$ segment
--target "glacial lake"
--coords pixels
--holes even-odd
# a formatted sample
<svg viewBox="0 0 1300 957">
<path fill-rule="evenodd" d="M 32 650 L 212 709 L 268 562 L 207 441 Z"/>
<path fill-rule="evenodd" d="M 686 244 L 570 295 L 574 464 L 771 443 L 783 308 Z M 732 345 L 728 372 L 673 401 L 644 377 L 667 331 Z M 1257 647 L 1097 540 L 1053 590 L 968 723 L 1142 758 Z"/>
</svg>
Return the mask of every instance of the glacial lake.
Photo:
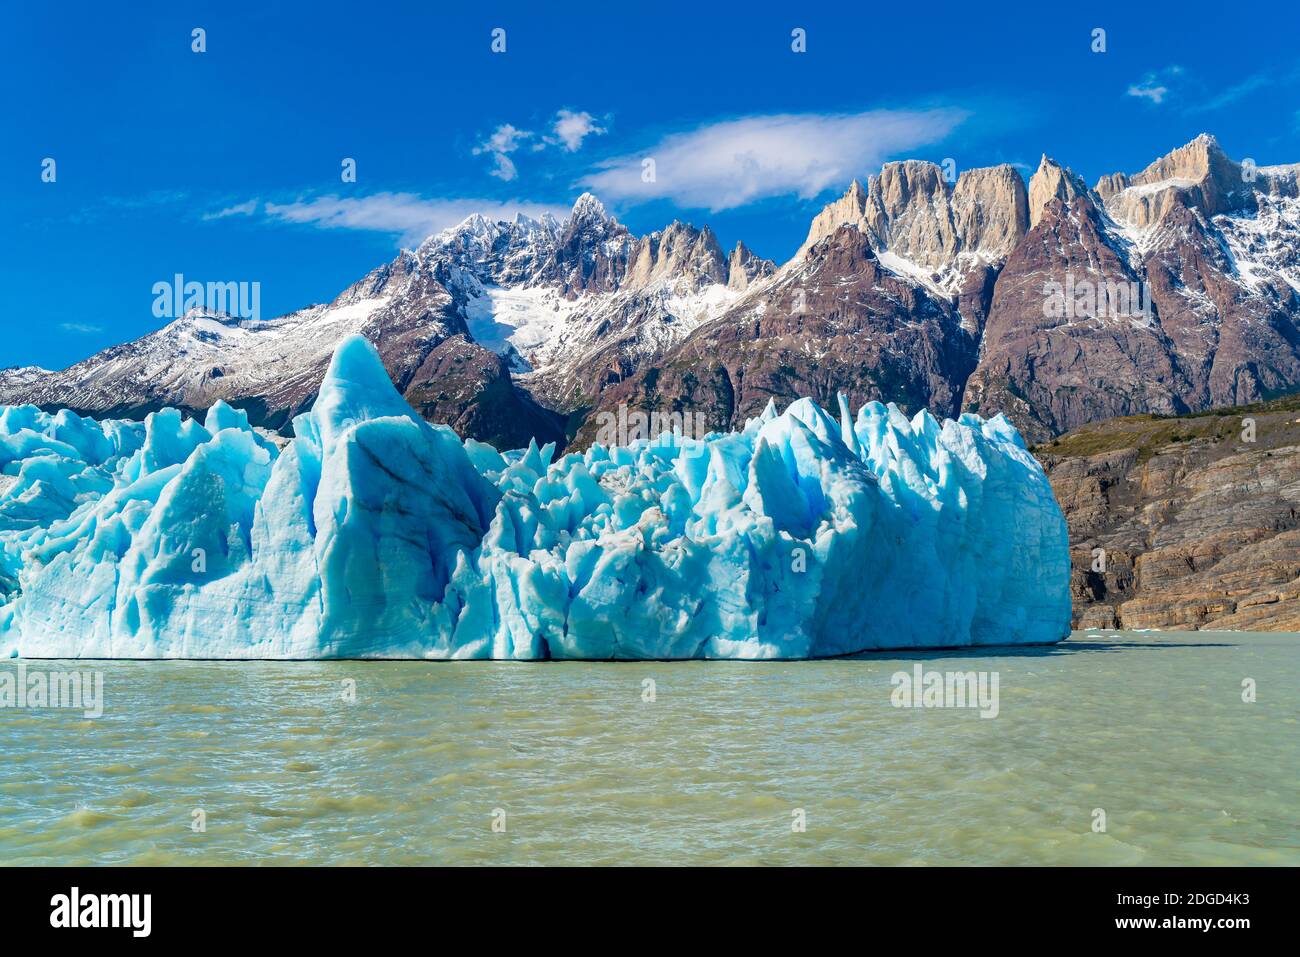
<svg viewBox="0 0 1300 957">
<path fill-rule="evenodd" d="M 7 864 L 1002 864 L 1165 865 L 1300 864 L 1300 635 L 1228 633 L 1079 633 L 1057 647 L 971 653 L 879 653 L 848 659 L 792 663 L 384 663 L 26 662 L 29 671 L 76 669 L 103 672 L 103 715 L 95 720 L 65 709 L 0 708 L 0 863 Z M 998 716 L 984 719 L 976 708 L 900 708 L 891 677 L 921 665 L 924 672 L 985 672 L 998 675 Z M 1254 680 L 1256 701 L 1243 701 L 1244 680 Z"/>
</svg>

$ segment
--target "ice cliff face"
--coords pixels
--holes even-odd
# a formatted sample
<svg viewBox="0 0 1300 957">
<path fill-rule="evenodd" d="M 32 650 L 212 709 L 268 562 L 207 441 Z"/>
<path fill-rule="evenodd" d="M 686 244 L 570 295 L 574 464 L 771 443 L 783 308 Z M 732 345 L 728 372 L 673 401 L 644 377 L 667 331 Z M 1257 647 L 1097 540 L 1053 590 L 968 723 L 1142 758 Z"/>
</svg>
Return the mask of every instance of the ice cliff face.
<svg viewBox="0 0 1300 957">
<path fill-rule="evenodd" d="M 778 414 L 772 405 L 739 432 L 588 449 L 553 462 L 551 446 L 503 454 L 419 418 L 392 385 L 373 346 L 354 335 L 336 350 L 313 409 L 294 420 L 296 438 L 281 449 L 252 430 L 244 414 L 218 403 L 202 424 L 165 409 L 141 423 L 103 422 L 20 407 L 0 411 L 0 654 L 36 657 L 409 658 L 801 658 L 879 648 L 1049 642 L 1063 638 L 1071 619 L 1066 526 L 1042 471 L 1004 418 L 938 422 L 924 411 L 909 420 L 891 406 L 869 403 L 852 420 L 843 401 L 838 421 L 806 398 Z"/>
</svg>

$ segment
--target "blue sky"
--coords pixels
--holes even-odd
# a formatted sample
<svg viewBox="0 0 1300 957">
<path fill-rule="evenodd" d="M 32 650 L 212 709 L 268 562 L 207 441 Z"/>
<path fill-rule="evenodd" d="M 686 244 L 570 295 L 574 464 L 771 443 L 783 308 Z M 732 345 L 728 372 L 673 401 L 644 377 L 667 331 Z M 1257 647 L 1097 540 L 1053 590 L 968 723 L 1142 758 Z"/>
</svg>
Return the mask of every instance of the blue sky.
<svg viewBox="0 0 1300 957">
<path fill-rule="evenodd" d="M 1090 4 L 1079 13 L 1057 4 L 689 4 L 656 1 L 650 4 L 223 3 L 6 4 L 0 29 L 0 278 L 0 366 L 34 363 L 55 369 L 163 324 L 152 312 L 153 285 L 181 272 L 188 280 L 260 282 L 263 318 L 327 299 L 429 229 L 444 226 L 476 207 L 491 213 L 566 207 L 587 187 L 638 234 L 678 218 L 712 226 L 726 246 L 740 240 L 779 262 L 799 247 L 811 216 L 854 177 L 872 174 L 883 160 L 913 157 L 973 166 L 1015 162 L 1027 177 L 1044 150 L 1094 182 L 1101 173 L 1136 170 L 1202 131 L 1214 132 L 1230 155 L 1266 164 L 1300 161 L 1300 13 L 1283 4 L 1260 16 L 1222 17 L 1222 6 L 1149 11 L 1132 4 Z M 657 160 L 655 183 L 640 183 L 644 157 Z M 1092 53 L 1092 30 L 1106 29 L 1106 53 Z M 794 28 L 806 30 L 806 54 L 790 50 Z M 505 29 L 506 53 L 492 53 L 492 29 Z M 206 53 L 191 51 L 193 28 L 206 30 Z M 345 156 L 356 160 L 356 183 L 339 177 Z M 42 161 L 55 159 L 56 180 L 42 183 Z"/>
</svg>

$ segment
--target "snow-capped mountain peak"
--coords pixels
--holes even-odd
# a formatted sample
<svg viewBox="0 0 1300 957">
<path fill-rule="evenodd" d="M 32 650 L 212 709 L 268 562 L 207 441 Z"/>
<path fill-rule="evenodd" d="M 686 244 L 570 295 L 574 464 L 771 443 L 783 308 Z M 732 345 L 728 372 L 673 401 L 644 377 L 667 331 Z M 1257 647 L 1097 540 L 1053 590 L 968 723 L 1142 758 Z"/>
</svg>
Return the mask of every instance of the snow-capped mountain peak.
<svg viewBox="0 0 1300 957">
<path fill-rule="evenodd" d="M 1044 155 L 1028 184 L 1007 165 L 962 170 L 917 160 L 886 163 L 877 175 L 854 181 L 812 221 L 806 245 L 780 271 L 739 242 L 725 250 L 711 228 L 678 221 L 635 236 L 594 195 L 583 193 L 566 216 L 468 217 L 372 271 L 328 303 L 258 322 L 198 310 L 62 371 L 0 370 L 0 400 L 131 416 L 169 404 L 199 410 L 220 399 L 247 409 L 254 423 L 280 429 L 312 401 L 329 351 L 342 335 L 360 333 L 376 344 L 391 376 L 424 413 L 496 436 L 513 435 L 512 426 L 564 436 L 564 418 L 635 396 L 680 407 L 696 401 L 716 411 L 717 424 L 734 424 L 775 397 L 812 393 L 833 403 L 836 389 L 940 410 L 1007 411 L 1033 439 L 1116 413 L 1183 411 L 1246 401 L 1300 387 L 1300 165 L 1262 166 L 1232 160 L 1210 136 L 1200 136 L 1135 173 L 1114 173 L 1089 188 L 1067 167 Z M 1104 290 L 1059 315 L 1044 307 L 1052 286 Z M 1115 286 L 1137 311 L 1113 315 Z"/>
<path fill-rule="evenodd" d="M 604 206 L 599 199 L 589 192 L 583 192 L 575 202 L 570 215 L 570 221 L 583 221 L 594 220 L 607 221 L 611 219 Z"/>
</svg>

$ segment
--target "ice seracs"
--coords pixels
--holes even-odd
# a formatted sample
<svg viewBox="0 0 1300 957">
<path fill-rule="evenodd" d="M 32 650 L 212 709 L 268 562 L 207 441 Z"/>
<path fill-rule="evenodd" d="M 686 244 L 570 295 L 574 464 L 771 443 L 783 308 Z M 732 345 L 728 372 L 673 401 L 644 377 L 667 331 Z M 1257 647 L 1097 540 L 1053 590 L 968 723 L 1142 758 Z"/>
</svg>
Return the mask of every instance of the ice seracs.
<svg viewBox="0 0 1300 957">
<path fill-rule="evenodd" d="M 552 446 L 503 453 L 420 420 L 390 382 L 372 345 L 355 335 L 338 345 L 312 410 L 294 420 L 295 438 L 281 450 L 249 427 L 246 415 L 219 403 L 202 423 L 166 409 L 140 423 L 95 421 L 23 407 L 0 410 L 0 466 L 17 481 L 0 492 L 0 653 L 33 657 L 376 658 L 807 658 L 872 649 L 1052 642 L 1067 634 L 1070 617 L 1067 529 L 1045 477 L 1005 418 L 939 422 L 924 411 L 909 419 L 893 407 L 870 402 L 853 419 L 844 401 L 837 419 L 806 398 L 779 413 L 773 405 L 738 432 L 593 448 L 555 460 Z"/>
</svg>

